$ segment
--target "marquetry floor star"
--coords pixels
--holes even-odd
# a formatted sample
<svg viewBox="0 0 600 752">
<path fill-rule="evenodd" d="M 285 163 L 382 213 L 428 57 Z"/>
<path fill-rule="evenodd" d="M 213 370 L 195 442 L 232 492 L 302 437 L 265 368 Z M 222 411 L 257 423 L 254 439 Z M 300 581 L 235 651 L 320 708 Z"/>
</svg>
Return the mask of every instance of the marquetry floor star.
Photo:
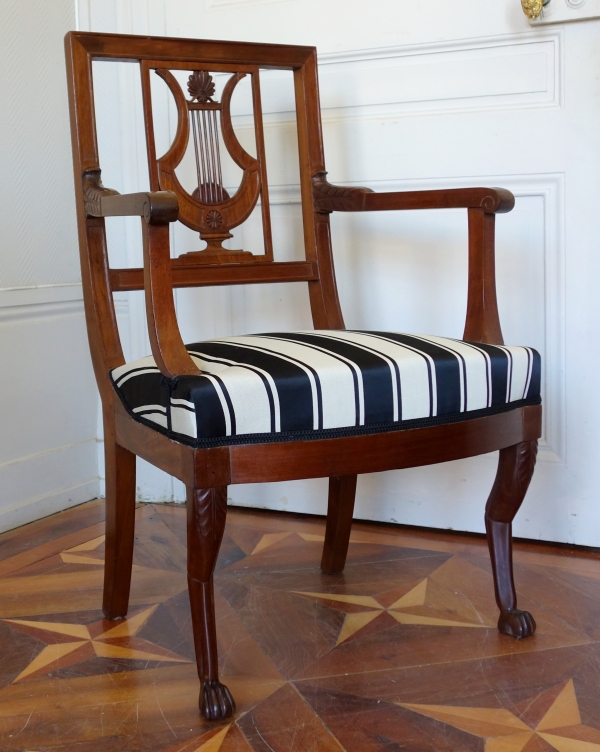
<svg viewBox="0 0 600 752">
<path fill-rule="evenodd" d="M 600 752 L 600 730 L 582 725 L 573 679 L 546 691 L 523 702 L 514 713 L 504 709 L 412 704 L 397 703 L 402 707 L 454 727 L 485 740 L 485 752 L 540 752 L 544 750 L 557 750 L 561 752 Z"/>
<path fill-rule="evenodd" d="M 269 548 L 277 546 L 286 545 L 295 540 L 301 539 L 306 542 L 324 542 L 324 535 L 310 534 L 301 532 L 289 531 L 281 531 L 283 532 L 270 533 L 264 534 L 252 550 L 250 555 L 255 555 Z"/>
<path fill-rule="evenodd" d="M 267 549 L 278 548 L 283 548 L 297 543 L 301 540 L 305 542 L 314 543 L 323 543 L 325 539 L 325 535 L 294 531 L 281 531 L 279 532 L 269 533 L 263 534 L 258 542 L 250 552 L 250 555 L 255 555 L 261 553 Z M 389 540 L 390 536 L 383 536 L 376 534 L 359 532 L 350 536 L 350 544 L 363 544 L 398 545 L 397 543 L 392 544 Z"/>
<path fill-rule="evenodd" d="M 117 623 L 103 620 L 87 625 L 14 619 L 2 620 L 21 631 L 46 643 L 46 646 L 16 678 L 13 683 L 87 660 L 93 657 L 142 661 L 189 663 L 189 660 L 150 642 L 135 636 L 141 629 L 159 605 L 155 605 Z"/>
<path fill-rule="evenodd" d="M 104 566 L 104 559 L 100 558 L 96 558 L 91 554 L 97 550 L 105 540 L 105 536 L 103 535 L 61 552 L 61 559 L 64 563 L 71 564 L 84 564 L 96 566 Z"/>
<path fill-rule="evenodd" d="M 390 627 L 390 616 L 399 624 L 411 625 L 489 629 L 494 628 L 495 624 L 479 614 L 465 598 L 427 577 L 407 592 L 400 593 L 401 589 L 374 596 L 294 591 L 295 594 L 316 600 L 330 607 L 345 611 L 346 615 L 337 640 L 337 645 L 342 644 L 368 625 L 379 618 L 381 629 Z"/>
<path fill-rule="evenodd" d="M 222 746 L 231 724 L 229 724 L 219 731 L 207 741 L 201 744 L 194 752 L 218 752 Z"/>
<path fill-rule="evenodd" d="M 211 731 L 201 737 L 186 743 L 182 746 L 181 741 L 162 750 L 162 752 L 218 752 L 221 750 L 232 724 L 231 723 L 219 729 Z M 248 746 L 244 748 L 250 749 Z M 238 749 L 237 745 L 235 748 Z"/>
</svg>

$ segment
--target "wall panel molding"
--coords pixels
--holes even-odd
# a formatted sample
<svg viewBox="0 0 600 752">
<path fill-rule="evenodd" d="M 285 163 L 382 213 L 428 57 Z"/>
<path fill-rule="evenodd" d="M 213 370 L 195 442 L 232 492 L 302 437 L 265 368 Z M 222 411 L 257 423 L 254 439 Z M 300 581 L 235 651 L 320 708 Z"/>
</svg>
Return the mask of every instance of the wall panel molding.
<svg viewBox="0 0 600 752">
<path fill-rule="evenodd" d="M 45 320 L 46 319 L 70 316 L 83 316 L 84 312 L 83 301 L 67 301 L 60 302 L 0 307 L 0 326 L 8 324 L 19 324 L 31 319 Z"/>
<path fill-rule="evenodd" d="M 561 66 L 563 39 L 563 30 L 554 30 L 541 35 L 529 33 L 495 37 L 323 54 L 319 55 L 321 99 L 325 120 L 366 116 L 376 117 L 433 112 L 462 112 L 530 107 L 556 107 L 562 104 Z M 347 99 L 341 107 L 335 103 L 341 99 Z"/>
<path fill-rule="evenodd" d="M 68 283 L 63 284 L 6 288 L 0 289 L 0 325 L 20 323 L 32 319 L 42 319 L 78 315 L 83 315 L 83 300 L 81 283 Z"/>
<path fill-rule="evenodd" d="M 290 2 L 292 0 L 208 0 L 207 4 L 207 8 L 227 8 L 233 6 L 263 5 L 286 2 Z"/>
<path fill-rule="evenodd" d="M 81 282 L 68 283 L 0 288 L 0 307 L 10 307 L 14 306 L 82 300 L 83 296 Z"/>
<path fill-rule="evenodd" d="M 563 107 L 563 59 L 564 33 L 561 28 L 539 33 L 525 33 L 466 40 L 320 53 L 318 58 L 322 119 L 327 122 L 446 113 L 532 108 Z M 263 100 L 278 102 L 276 107 L 265 106 L 265 123 L 292 121 L 294 109 L 293 95 L 284 74 L 278 71 L 262 71 L 261 86 L 267 94 Z M 251 125 L 251 105 L 249 98 L 239 103 L 235 112 L 237 125 L 242 127 Z"/>
</svg>

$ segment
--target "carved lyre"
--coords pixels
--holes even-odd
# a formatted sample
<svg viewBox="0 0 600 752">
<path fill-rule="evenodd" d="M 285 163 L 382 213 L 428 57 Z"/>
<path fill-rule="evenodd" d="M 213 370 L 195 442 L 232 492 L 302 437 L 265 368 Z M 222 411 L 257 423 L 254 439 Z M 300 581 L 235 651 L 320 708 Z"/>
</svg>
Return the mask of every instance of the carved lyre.
<svg viewBox="0 0 600 752">
<path fill-rule="evenodd" d="M 205 249 L 180 256 L 174 263 L 180 264 L 253 262 L 273 259 L 258 70 L 254 69 L 233 72 L 223 88 L 220 102 L 214 100 L 215 86 L 210 71 L 203 69 L 193 69 L 187 83 L 189 100 L 170 69 L 182 69 L 181 63 L 142 61 L 142 75 L 146 131 L 152 190 L 174 191 L 179 201 L 179 219 L 189 228 L 198 232 L 207 245 Z M 169 150 L 160 158 L 156 157 L 154 138 L 149 74 L 152 70 L 164 80 L 174 97 L 178 115 L 177 131 Z M 237 139 L 232 125 L 230 108 L 232 95 L 237 84 L 248 72 L 251 76 L 257 149 L 257 159 L 245 151 Z M 234 236 L 229 231 L 246 221 L 261 198 L 261 204 L 265 253 L 259 256 L 245 251 L 233 251 L 223 248 L 223 242 Z M 239 189 L 231 197 L 223 185 L 221 139 L 230 156 L 243 172 Z M 196 168 L 197 186 L 191 194 L 183 188 L 175 172 L 186 154 L 191 137 Z"/>
</svg>

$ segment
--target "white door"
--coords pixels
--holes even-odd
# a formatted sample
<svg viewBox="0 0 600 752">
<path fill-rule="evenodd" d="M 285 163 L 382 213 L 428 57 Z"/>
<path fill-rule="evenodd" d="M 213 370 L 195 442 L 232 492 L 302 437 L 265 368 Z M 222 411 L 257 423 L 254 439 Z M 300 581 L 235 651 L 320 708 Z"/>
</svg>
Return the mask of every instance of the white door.
<svg viewBox="0 0 600 752">
<path fill-rule="evenodd" d="M 517 536 L 600 546 L 600 511 L 597 502 L 600 398 L 594 376 L 600 362 L 596 340 L 599 275 L 597 205 L 600 198 L 600 25 L 595 21 L 531 28 L 517 0 L 432 0 L 412 3 L 394 0 L 194 0 L 133 2 L 122 0 L 80 0 L 80 25 L 95 30 L 317 45 L 318 49 L 326 161 L 331 181 L 387 191 L 469 186 L 500 186 L 517 195 L 515 211 L 497 218 L 497 260 L 500 314 L 506 343 L 537 347 L 543 358 L 544 435 L 532 486 L 514 528 Z M 398 330 L 455 336 L 462 335 L 466 298 L 466 211 L 460 210 L 333 216 L 332 226 L 340 295 L 348 327 Z M 356 517 L 482 532 L 483 508 L 495 474 L 496 454 L 437 466 L 366 476 L 359 480 Z M 306 289 L 293 285 L 178 292 L 178 310 L 186 340 L 236 333 L 310 326 Z M 283 149 L 294 144 L 290 75 L 265 72 L 262 82 L 276 258 L 294 258 L 302 244 L 296 162 Z M 98 80 L 106 115 L 100 124 L 104 184 L 124 191 L 147 186 L 144 153 L 132 147 L 141 123 L 135 73 L 110 71 Z M 230 488 L 234 504 L 321 514 L 326 510 L 326 480 Z M 132 294 L 118 302 L 130 354 L 136 358 L 148 352 L 141 295 Z M 140 497 L 154 500 L 183 499 L 183 487 L 144 465 L 140 473 Z M 110 226 L 115 258 L 139 264 L 138 225 L 115 220 Z M 248 137 L 247 107 L 239 97 L 236 124 L 240 138 Z M 234 240 L 251 251 L 258 230 L 251 222 Z M 190 237 L 178 231 L 175 235 L 175 251 L 190 250 Z M 163 138 L 168 141 L 170 125 L 166 120 Z"/>
</svg>

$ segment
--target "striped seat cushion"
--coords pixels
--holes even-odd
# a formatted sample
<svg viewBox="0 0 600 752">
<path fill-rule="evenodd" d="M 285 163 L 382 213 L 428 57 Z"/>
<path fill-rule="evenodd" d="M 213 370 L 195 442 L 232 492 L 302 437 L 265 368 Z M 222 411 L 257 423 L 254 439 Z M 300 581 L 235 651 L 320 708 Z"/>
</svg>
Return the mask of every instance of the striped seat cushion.
<svg viewBox="0 0 600 752">
<path fill-rule="evenodd" d="M 474 344 L 447 338 L 390 332 L 329 330 L 240 336 L 195 343 L 185 346 L 202 374 L 170 381 L 162 376 L 151 356 L 112 370 L 111 376 L 116 391 L 130 414 L 138 421 L 187 444 L 198 447 L 330 437 L 393 430 L 464 420 L 540 402 L 540 355 L 531 348 Z"/>
</svg>

